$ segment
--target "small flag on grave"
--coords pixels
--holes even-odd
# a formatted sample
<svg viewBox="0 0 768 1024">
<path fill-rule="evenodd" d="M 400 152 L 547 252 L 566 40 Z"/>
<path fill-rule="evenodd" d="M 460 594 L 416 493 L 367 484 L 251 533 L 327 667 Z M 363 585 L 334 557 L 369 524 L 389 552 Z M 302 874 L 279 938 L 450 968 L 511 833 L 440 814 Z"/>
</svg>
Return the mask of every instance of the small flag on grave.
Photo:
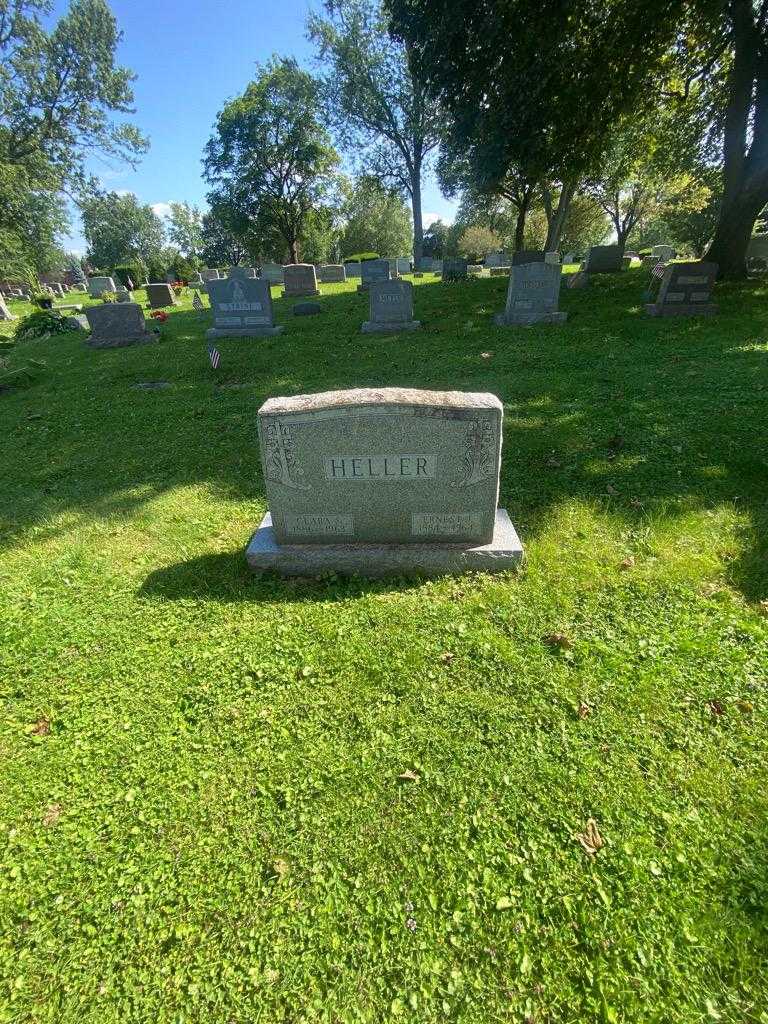
<svg viewBox="0 0 768 1024">
<path fill-rule="evenodd" d="M 195 291 L 192 303 L 193 308 L 199 313 L 203 311 L 205 307 L 200 297 L 199 292 Z"/>
<path fill-rule="evenodd" d="M 208 352 L 212 368 L 214 369 L 218 369 L 220 361 L 220 354 L 217 348 L 213 346 L 208 347 Z"/>
</svg>

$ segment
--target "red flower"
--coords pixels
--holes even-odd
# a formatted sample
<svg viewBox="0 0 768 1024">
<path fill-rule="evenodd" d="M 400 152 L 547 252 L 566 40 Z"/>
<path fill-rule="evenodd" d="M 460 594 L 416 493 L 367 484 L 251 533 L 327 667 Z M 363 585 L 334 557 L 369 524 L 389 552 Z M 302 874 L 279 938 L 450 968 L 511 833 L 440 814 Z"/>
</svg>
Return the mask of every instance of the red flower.
<svg viewBox="0 0 768 1024">
<path fill-rule="evenodd" d="M 168 314 L 162 310 L 155 310 L 151 312 L 150 317 L 155 319 L 163 323 L 168 319 Z"/>
</svg>

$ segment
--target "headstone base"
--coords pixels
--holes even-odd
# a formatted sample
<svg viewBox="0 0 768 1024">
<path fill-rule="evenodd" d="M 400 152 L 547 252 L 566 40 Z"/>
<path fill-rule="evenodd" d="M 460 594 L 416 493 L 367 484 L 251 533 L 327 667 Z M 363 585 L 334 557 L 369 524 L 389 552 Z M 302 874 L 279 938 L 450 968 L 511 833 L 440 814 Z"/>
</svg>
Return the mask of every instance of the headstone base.
<svg viewBox="0 0 768 1024">
<path fill-rule="evenodd" d="M 259 528 L 250 539 L 246 552 L 247 563 L 255 573 L 271 571 L 283 576 L 314 576 L 330 573 L 365 577 L 457 575 L 467 571 L 500 572 L 516 567 L 523 559 L 523 547 L 506 510 L 497 508 L 493 538 L 490 543 L 476 546 L 450 543 L 409 544 L 279 544 L 275 538 L 270 512 L 266 513 Z"/>
<path fill-rule="evenodd" d="M 558 324 L 563 323 L 567 320 L 568 312 L 560 311 L 555 311 L 539 316 L 535 319 L 512 318 L 508 318 L 504 312 L 494 315 L 494 323 L 498 326 L 533 326 L 537 324 Z"/>
<path fill-rule="evenodd" d="M 90 336 L 85 340 L 85 344 L 90 347 L 96 349 L 106 349 L 126 347 L 155 342 L 159 340 L 158 335 L 153 332 L 147 332 L 145 335 L 123 339 L 118 338 L 105 340 L 101 339 L 95 340 Z M 86 330 L 87 328 L 87 319 L 86 321 Z"/>
<path fill-rule="evenodd" d="M 410 321 L 399 323 L 380 323 L 372 321 L 366 321 L 362 325 L 361 329 L 362 333 L 374 333 L 391 334 L 403 332 L 413 331 L 421 329 L 421 321 Z"/>
<path fill-rule="evenodd" d="M 310 290 L 294 291 L 290 292 L 284 291 L 284 298 L 292 298 L 315 297 L 321 296 L 321 291 L 318 289 L 314 290 Z"/>
<path fill-rule="evenodd" d="M 362 285 L 362 284 L 357 286 L 357 293 L 360 294 L 364 294 L 368 292 L 369 290 L 369 286 L 367 285 Z"/>
<path fill-rule="evenodd" d="M 272 327 L 267 326 L 261 327 L 235 328 L 211 328 L 206 331 L 206 338 L 211 339 L 229 337 L 259 337 L 279 335 L 285 328 L 281 325 Z"/>
<path fill-rule="evenodd" d="M 650 316 L 659 317 L 682 316 L 694 316 L 698 315 L 707 316 L 711 316 L 716 315 L 719 311 L 718 305 L 713 303 L 687 304 L 674 305 L 668 304 L 658 304 L 652 303 L 645 306 L 646 311 Z"/>
</svg>

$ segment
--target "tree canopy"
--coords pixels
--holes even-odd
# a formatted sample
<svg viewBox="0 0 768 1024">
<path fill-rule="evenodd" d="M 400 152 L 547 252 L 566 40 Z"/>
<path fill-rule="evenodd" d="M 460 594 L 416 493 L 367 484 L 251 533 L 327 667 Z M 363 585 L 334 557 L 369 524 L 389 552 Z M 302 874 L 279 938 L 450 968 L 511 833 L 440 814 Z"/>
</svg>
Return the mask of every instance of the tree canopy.
<svg viewBox="0 0 768 1024">
<path fill-rule="evenodd" d="M 162 252 L 164 241 L 164 228 L 162 222 L 149 205 L 142 205 L 132 193 L 124 194 L 111 192 L 94 196 L 83 202 L 81 210 L 84 234 L 88 245 L 87 257 L 90 263 L 101 268 L 111 268 L 124 261 L 157 259 Z"/>
</svg>

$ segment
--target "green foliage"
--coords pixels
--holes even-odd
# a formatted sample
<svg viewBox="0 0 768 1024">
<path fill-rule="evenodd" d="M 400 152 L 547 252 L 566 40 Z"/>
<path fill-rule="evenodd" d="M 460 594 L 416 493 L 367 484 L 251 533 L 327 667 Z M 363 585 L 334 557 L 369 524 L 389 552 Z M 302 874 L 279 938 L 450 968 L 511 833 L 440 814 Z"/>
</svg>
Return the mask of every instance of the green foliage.
<svg viewBox="0 0 768 1024">
<path fill-rule="evenodd" d="M 46 336 L 66 333 L 72 330 L 60 313 L 47 309 L 40 309 L 21 318 L 15 326 L 14 334 L 17 341 L 27 341 Z"/>
<path fill-rule="evenodd" d="M 458 254 L 465 257 L 472 263 L 482 262 L 488 254 L 499 250 L 502 244 L 500 236 L 488 227 L 480 225 L 471 225 L 464 229 L 457 243 Z"/>
<path fill-rule="evenodd" d="M 186 202 L 170 202 L 171 213 L 168 219 L 167 230 L 168 236 L 173 245 L 177 247 L 189 263 L 200 267 L 199 259 L 203 246 L 202 226 L 203 220 L 200 209 Z"/>
<path fill-rule="evenodd" d="M 373 251 L 358 253 L 343 257 L 345 262 L 361 262 L 380 258 L 380 253 Z"/>
<path fill-rule="evenodd" d="M 323 86 L 326 109 L 337 136 L 356 164 L 382 183 L 411 198 L 413 217 L 413 241 L 401 251 L 422 255 L 421 178 L 430 156 L 439 144 L 440 120 L 438 106 L 427 95 L 422 83 L 416 75 L 407 48 L 390 38 L 386 14 L 379 0 L 324 0 L 325 17 L 313 12 L 308 19 L 309 36 L 316 43 L 319 57 L 326 69 Z"/>
<path fill-rule="evenodd" d="M 345 223 L 341 244 L 343 253 L 354 251 L 371 251 L 398 256 L 410 252 L 412 241 L 412 227 L 410 214 L 398 194 L 384 187 L 372 176 L 362 176 L 355 181 L 343 207 Z"/>
<path fill-rule="evenodd" d="M 436 259 L 442 259 L 448 228 L 440 218 L 427 226 L 424 234 L 423 245 L 423 256 Z"/>
<path fill-rule="evenodd" d="M 323 317 L 298 318 L 276 288 L 275 312 L 286 333 L 254 344 L 221 339 L 221 369 L 212 372 L 190 295 L 169 312 L 162 343 L 94 354 L 76 334 L 34 344 L 49 369 L 33 386 L 0 394 L 2 481 L 0 488 L 0 796 L 3 832 L 0 890 L 0 1016 L 15 1024 L 524 1024 L 757 1024 L 768 999 L 767 701 L 768 573 L 766 482 L 768 294 L 765 281 L 718 288 L 719 318 L 658 321 L 640 312 L 646 273 L 634 270 L 593 281 L 589 291 L 561 290 L 566 324 L 502 329 L 491 322 L 504 303 L 507 280 L 486 278 L 447 288 L 429 276 L 413 282 L 419 340 L 359 335 L 366 308 L 353 283 L 322 286 Z M 505 405 L 499 505 L 509 509 L 527 550 L 524 572 L 428 581 L 253 578 L 244 563 L 244 545 L 268 508 L 254 431 L 254 409 L 270 396 L 363 384 L 495 392 Z M 593 817 L 605 844 L 592 854 L 580 843 Z M 20 345 L 7 355 L 9 372 L 22 367 L 32 348 Z M 132 386 L 167 380 L 162 391 Z"/>
<path fill-rule="evenodd" d="M 162 222 L 149 205 L 141 204 L 133 193 L 121 194 L 111 192 L 91 196 L 81 204 L 83 231 L 89 247 L 87 256 L 90 262 L 111 267 L 122 263 L 127 260 L 134 262 L 141 260 L 147 263 L 158 258 L 162 253 L 164 238 L 164 230 Z"/>
<path fill-rule="evenodd" d="M 128 287 L 129 280 L 135 289 L 138 287 L 147 273 L 147 266 L 142 261 L 138 260 L 136 262 L 121 264 L 114 266 L 111 276 L 119 281 L 124 287 Z"/>
<path fill-rule="evenodd" d="M 251 82 L 242 96 L 227 103 L 218 116 L 214 132 L 205 149 L 205 176 L 214 189 L 209 197 L 212 206 L 224 211 L 224 225 L 247 246 L 249 234 L 261 243 L 278 235 L 288 249 L 293 262 L 299 259 L 299 244 L 311 213 L 332 201 L 336 189 L 338 157 L 319 118 L 317 83 L 292 60 L 274 60 L 260 68 L 257 79 Z"/>
</svg>

